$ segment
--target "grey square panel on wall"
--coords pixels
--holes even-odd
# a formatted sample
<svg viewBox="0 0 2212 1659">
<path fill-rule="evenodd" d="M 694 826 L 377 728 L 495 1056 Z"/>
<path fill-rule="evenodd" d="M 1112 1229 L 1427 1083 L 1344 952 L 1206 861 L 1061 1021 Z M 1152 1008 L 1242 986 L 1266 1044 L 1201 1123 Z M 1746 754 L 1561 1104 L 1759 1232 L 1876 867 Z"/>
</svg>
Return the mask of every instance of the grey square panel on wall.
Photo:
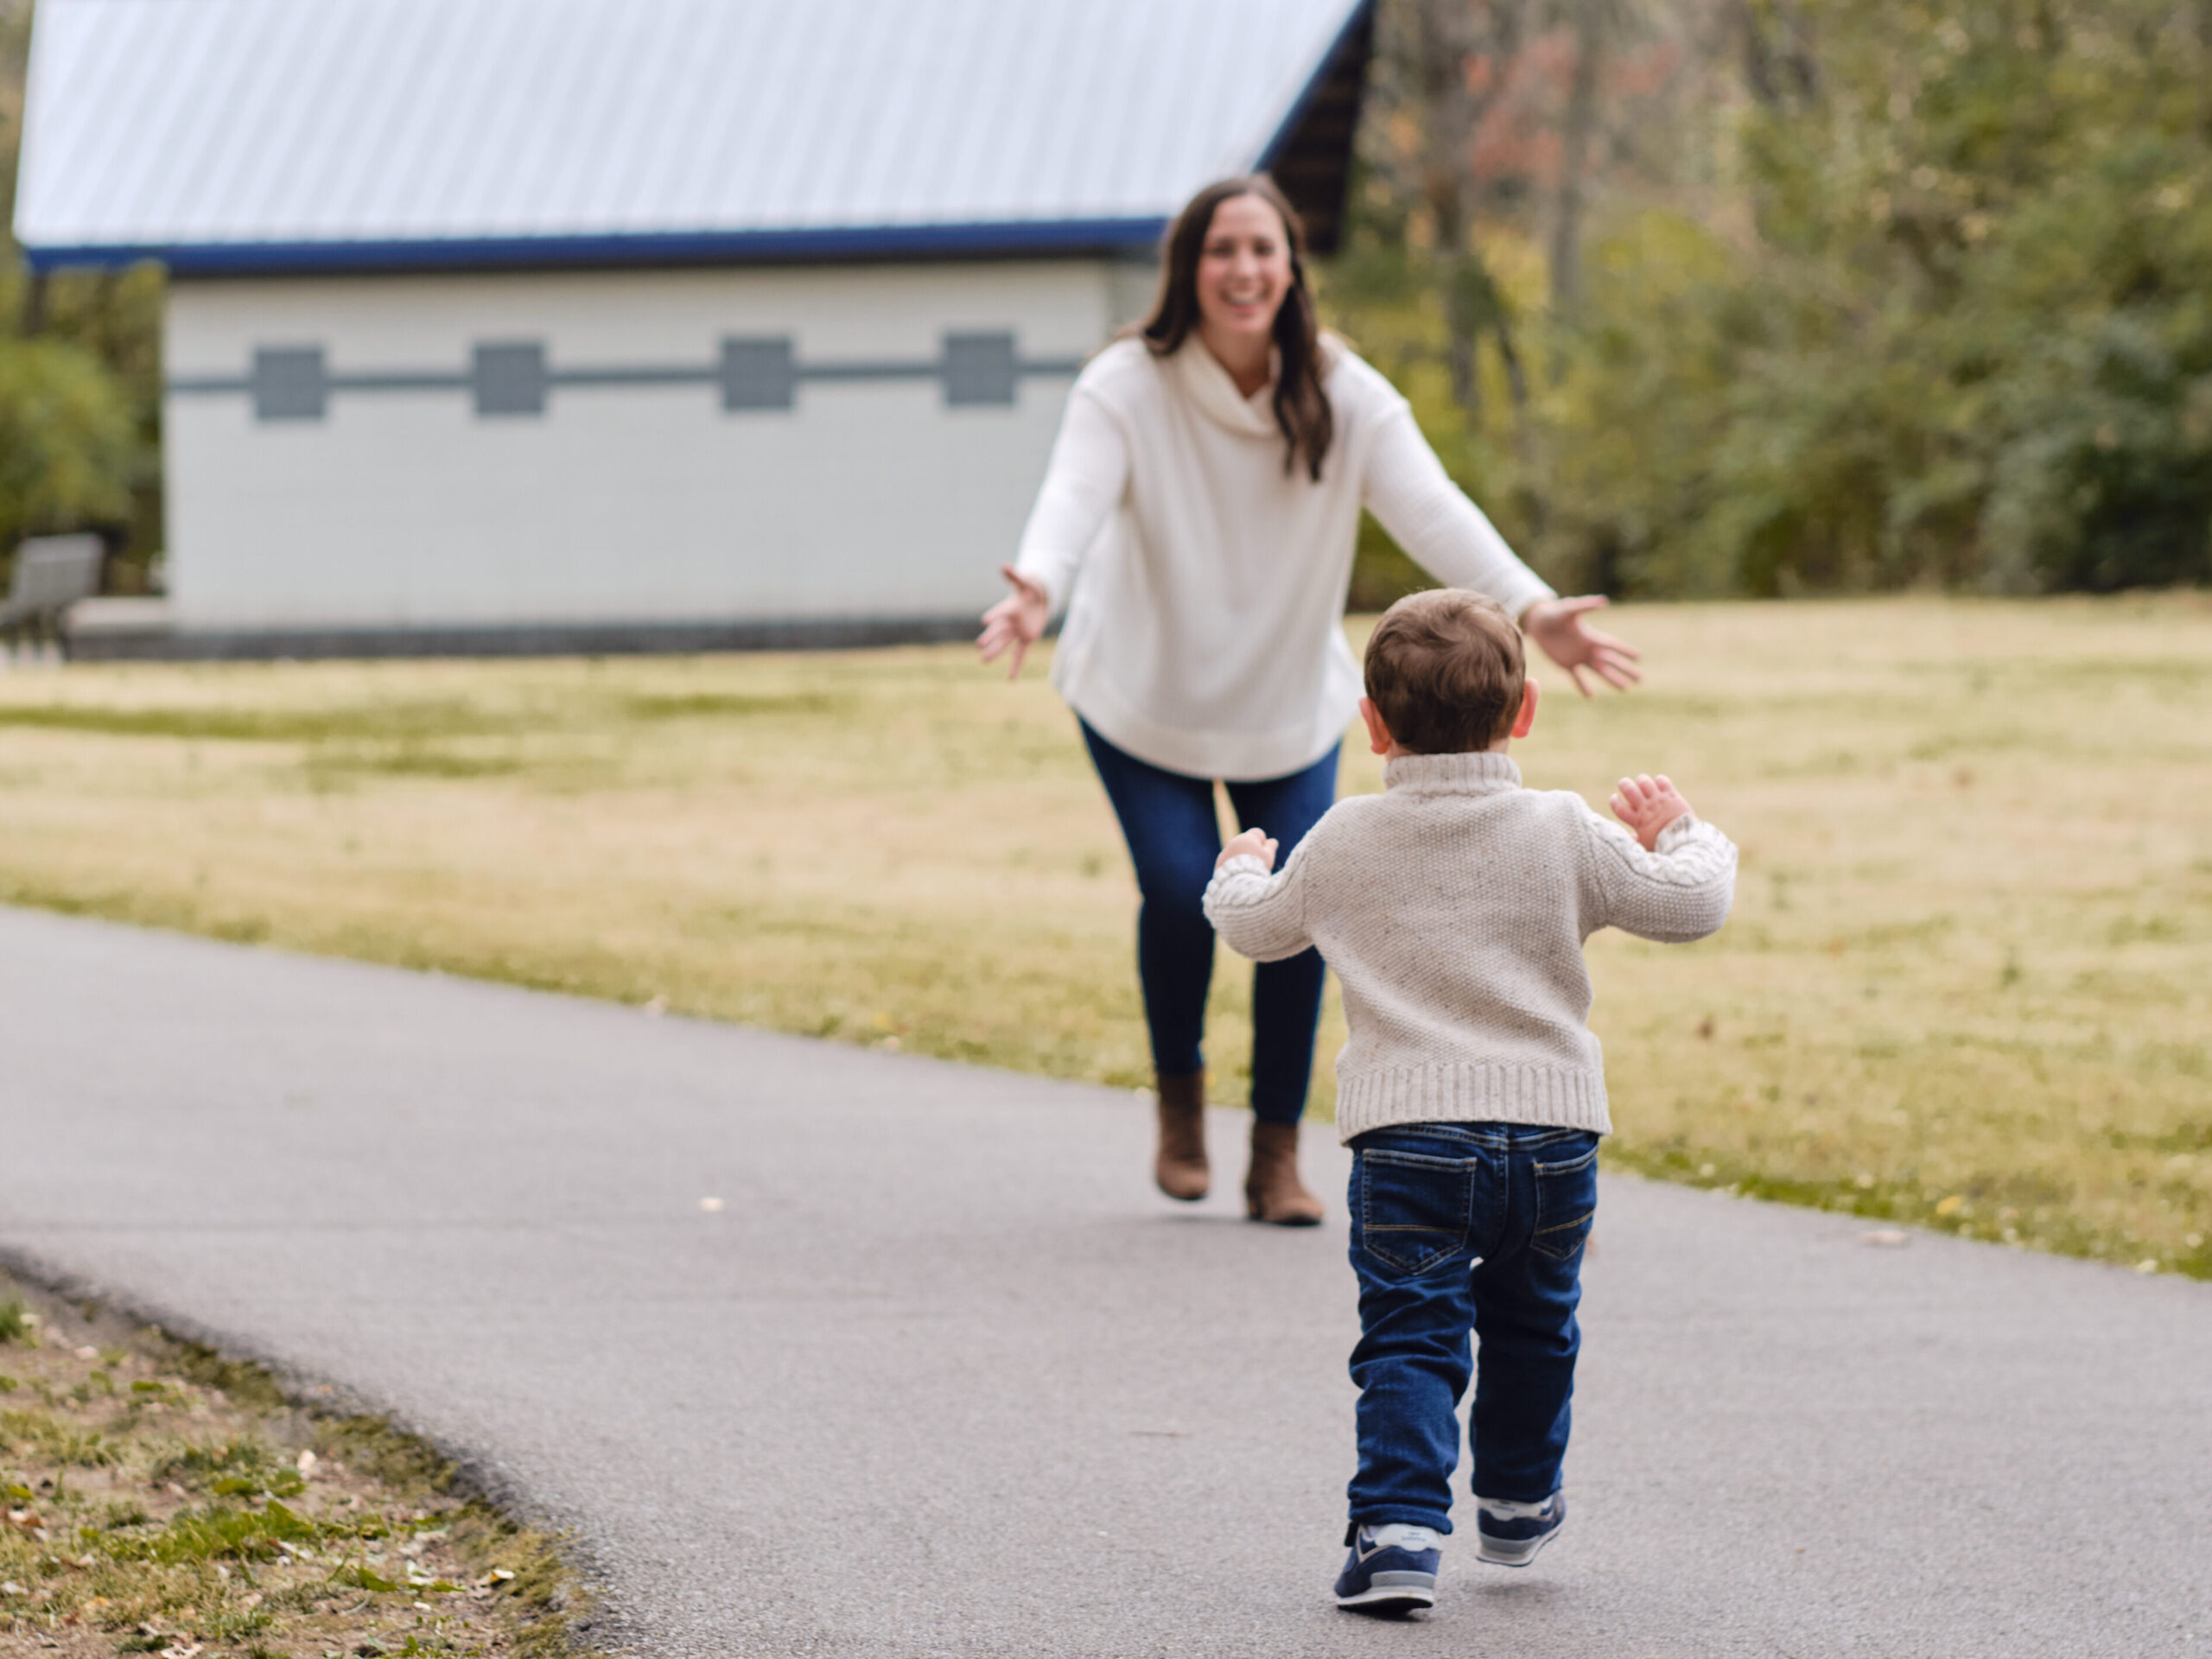
<svg viewBox="0 0 2212 1659">
<path fill-rule="evenodd" d="M 730 337 L 722 340 L 719 375 L 724 410 L 787 410 L 794 408 L 798 377 L 793 341 L 790 337 Z"/>
<path fill-rule="evenodd" d="M 479 343 L 474 349 L 472 384 L 476 414 L 480 416 L 539 416 L 545 412 L 549 379 L 545 348 L 542 342 Z"/>
<path fill-rule="evenodd" d="M 1012 333 L 946 334 L 944 341 L 943 365 L 945 401 L 949 405 L 1010 405 L 1015 403 L 1020 373 L 1015 339 Z"/>
<path fill-rule="evenodd" d="M 328 381 L 323 349 L 319 346 L 257 348 L 253 352 L 251 385 L 255 418 L 259 422 L 319 421 L 326 417 L 328 396 Z"/>
</svg>

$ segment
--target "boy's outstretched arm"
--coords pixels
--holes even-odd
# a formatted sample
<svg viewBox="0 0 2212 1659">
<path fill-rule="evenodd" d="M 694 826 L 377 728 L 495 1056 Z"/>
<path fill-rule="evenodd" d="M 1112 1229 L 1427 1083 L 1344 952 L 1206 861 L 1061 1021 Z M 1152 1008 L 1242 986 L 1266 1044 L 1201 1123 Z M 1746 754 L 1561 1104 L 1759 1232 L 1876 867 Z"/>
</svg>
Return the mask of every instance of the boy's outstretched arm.
<svg viewBox="0 0 2212 1659">
<path fill-rule="evenodd" d="M 1243 831 L 1224 847 L 1204 898 L 1204 912 L 1224 940 L 1236 952 L 1256 961 L 1276 961 L 1295 956 L 1313 944 L 1305 927 L 1300 848 L 1281 874 L 1271 874 L 1278 843 L 1257 829 Z"/>
<path fill-rule="evenodd" d="M 1584 805 L 1581 810 L 1588 840 L 1584 865 L 1584 937 L 1607 925 L 1656 942 L 1686 942 L 1709 936 L 1725 924 L 1732 905 L 1738 854 L 1724 833 L 1697 818 L 1685 799 L 1665 776 L 1623 779 L 1610 802 L 1621 823 L 1610 823 Z"/>
</svg>

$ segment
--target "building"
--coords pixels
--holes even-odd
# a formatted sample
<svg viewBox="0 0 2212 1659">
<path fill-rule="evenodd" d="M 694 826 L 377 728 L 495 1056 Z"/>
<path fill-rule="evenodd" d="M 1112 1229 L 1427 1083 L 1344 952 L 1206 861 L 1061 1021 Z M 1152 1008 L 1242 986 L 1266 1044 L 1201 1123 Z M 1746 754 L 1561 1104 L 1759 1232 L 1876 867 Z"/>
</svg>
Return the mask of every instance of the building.
<svg viewBox="0 0 2212 1659">
<path fill-rule="evenodd" d="M 41 0 L 35 21 L 16 232 L 35 270 L 158 260 L 167 266 L 164 436 L 169 632 L 108 649 L 177 657 L 696 648 L 938 637 L 970 630 L 1020 533 L 1071 377 L 1150 294 L 1157 238 L 1179 202 L 1207 179 L 1262 166 L 1275 171 L 1326 245 L 1336 235 L 1370 32 L 1366 0 Z"/>
</svg>

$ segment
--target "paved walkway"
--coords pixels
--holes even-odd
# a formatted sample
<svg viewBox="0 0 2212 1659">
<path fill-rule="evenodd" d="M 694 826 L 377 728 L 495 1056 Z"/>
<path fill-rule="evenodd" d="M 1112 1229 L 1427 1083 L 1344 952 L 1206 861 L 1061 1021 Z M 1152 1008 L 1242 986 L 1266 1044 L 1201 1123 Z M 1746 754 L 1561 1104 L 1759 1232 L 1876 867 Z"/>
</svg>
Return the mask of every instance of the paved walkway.
<svg viewBox="0 0 2212 1659">
<path fill-rule="evenodd" d="M 537 1510 L 575 1528 L 609 1595 L 605 1639 L 641 1656 L 1456 1656 L 2212 1655 L 2212 1287 L 1917 1236 L 1906 1249 L 1871 1248 L 1852 1222 L 1619 1179 L 1605 1185 L 1588 1284 L 1569 1530 L 1533 1570 L 1509 1573 L 1449 1553 L 1442 1601 L 1427 1622 L 1376 1626 L 1328 1605 L 1350 1446 L 1351 1291 L 1339 1224 L 1301 1235 L 1248 1226 L 1223 1202 L 1177 1211 L 1145 1185 L 1146 1113 L 1131 1097 L 502 989 L 0 910 L 0 1258 L 91 1281 L 174 1323 L 353 1390 L 474 1458 Z M 1344 1160 L 1328 1145 L 1309 1155 L 1309 1179 L 1339 1184 Z"/>
</svg>

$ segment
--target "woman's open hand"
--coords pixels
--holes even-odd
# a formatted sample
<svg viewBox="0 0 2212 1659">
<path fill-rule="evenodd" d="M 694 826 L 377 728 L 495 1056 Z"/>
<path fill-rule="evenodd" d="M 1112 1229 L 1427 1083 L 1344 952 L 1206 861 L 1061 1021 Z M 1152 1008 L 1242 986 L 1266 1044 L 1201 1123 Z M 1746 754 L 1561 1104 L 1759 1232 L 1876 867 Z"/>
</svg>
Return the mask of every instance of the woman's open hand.
<svg viewBox="0 0 2212 1659">
<path fill-rule="evenodd" d="M 1000 568 L 1013 591 L 983 613 L 983 629 L 976 642 L 982 662 L 988 664 L 1012 649 L 1008 678 L 1018 677 L 1029 647 L 1041 638 L 1049 618 L 1049 597 L 1043 587 L 1007 563 Z"/>
<path fill-rule="evenodd" d="M 1642 677 L 1634 664 L 1640 653 L 1624 640 L 1585 626 L 1585 614 L 1610 604 L 1605 595 L 1589 595 L 1541 601 L 1529 608 L 1521 620 L 1523 631 L 1555 663 L 1567 671 L 1583 696 L 1592 695 L 1585 673 L 1592 673 L 1616 689 L 1625 690 Z"/>
</svg>

